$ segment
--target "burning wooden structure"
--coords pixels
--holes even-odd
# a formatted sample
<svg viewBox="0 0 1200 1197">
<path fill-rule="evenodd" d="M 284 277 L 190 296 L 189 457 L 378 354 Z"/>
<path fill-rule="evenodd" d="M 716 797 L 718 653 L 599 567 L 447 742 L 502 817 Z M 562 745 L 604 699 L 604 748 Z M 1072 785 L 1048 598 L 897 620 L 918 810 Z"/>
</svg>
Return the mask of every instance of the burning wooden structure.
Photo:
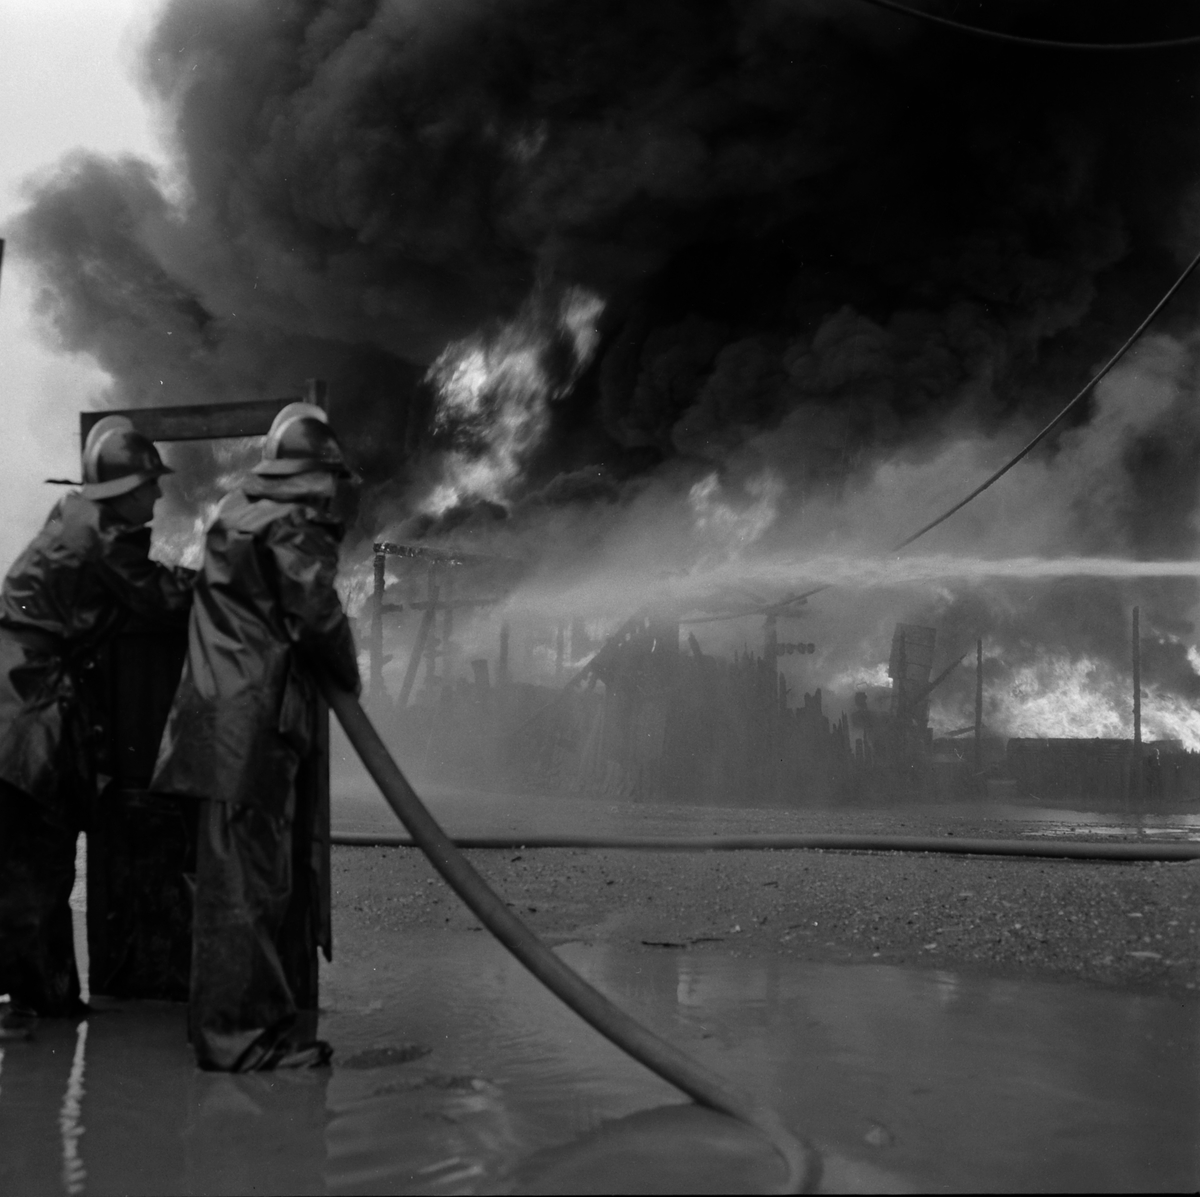
<svg viewBox="0 0 1200 1197">
<path fill-rule="evenodd" d="M 566 621 L 540 621 L 541 682 L 532 680 L 528 669 L 509 669 L 509 623 L 499 627 L 495 657 L 470 661 L 474 676 L 467 675 L 452 643 L 454 611 L 504 602 L 517 563 L 430 546 L 377 544 L 372 634 L 372 688 L 383 672 L 383 618 L 404 606 L 420 614 L 398 702 L 382 701 L 381 711 L 408 762 L 420 774 L 461 785 L 595 794 L 631 800 L 737 805 L 964 801 L 1001 793 L 1045 801 L 1127 806 L 1152 805 L 1200 800 L 1200 754 L 1186 754 L 1170 742 L 1119 741 L 1005 741 L 984 729 L 983 644 L 979 639 L 937 671 L 937 630 L 904 622 L 895 626 L 889 661 L 890 695 L 856 693 L 849 713 L 828 717 L 821 689 L 793 696 L 778 663 L 788 653 L 812 653 L 815 644 L 780 642 L 775 616 L 764 617 L 762 653 L 741 652 L 728 659 L 706 654 L 692 633 L 681 642 L 680 622 L 667 614 L 641 614 L 625 622 L 565 685 L 551 685 L 546 653 L 554 652 L 554 682 L 561 683 L 565 662 L 583 656 L 583 626 L 572 620 L 571 653 L 564 653 Z M 974 722 L 934 740 L 929 719 L 930 697 L 968 656 L 975 657 Z M 410 701 L 420 662 L 425 661 L 427 683 L 415 703 Z M 388 559 L 406 562 L 403 578 L 387 583 Z M 514 626 L 528 653 L 529 629 L 514 612 Z M 433 633 L 442 612 L 440 641 Z"/>
<path fill-rule="evenodd" d="M 457 665 L 454 632 L 455 611 L 490 607 L 501 601 L 523 567 L 521 562 L 506 558 L 460 551 L 452 547 L 376 542 L 373 546 L 373 590 L 370 627 L 368 696 L 376 710 L 389 701 L 383 682 L 383 667 L 393 658 L 384 652 L 384 617 L 419 611 L 421 617 L 397 703 L 402 711 L 408 705 L 422 659 L 426 664 L 426 679 L 431 683 L 437 678 L 440 663 L 442 679 L 452 679 Z M 392 582 L 393 599 L 388 601 L 388 558 L 402 563 L 401 577 Z M 502 631 L 498 674 L 503 675 L 507 668 L 506 636 Z M 442 616 L 441 635 L 436 634 L 437 614 Z"/>
</svg>

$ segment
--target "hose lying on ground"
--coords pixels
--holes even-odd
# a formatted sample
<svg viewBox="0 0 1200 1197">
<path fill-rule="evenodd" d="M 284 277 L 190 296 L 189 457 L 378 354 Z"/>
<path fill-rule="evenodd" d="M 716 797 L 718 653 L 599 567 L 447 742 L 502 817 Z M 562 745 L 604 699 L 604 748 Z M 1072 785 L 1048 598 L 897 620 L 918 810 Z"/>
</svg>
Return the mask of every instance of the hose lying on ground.
<svg viewBox="0 0 1200 1197">
<path fill-rule="evenodd" d="M 786 1129 L 776 1113 L 751 1095 L 743 1093 L 626 1014 L 569 968 L 505 905 L 442 830 L 403 775 L 356 699 L 320 674 L 320 688 L 363 763 L 395 813 L 444 879 L 494 936 L 544 985 L 612 1043 L 700 1104 L 739 1120 L 762 1132 L 786 1162 L 788 1176 L 782 1192 L 802 1192 L 814 1190 L 820 1178 L 820 1158 Z"/>
<path fill-rule="evenodd" d="M 1051 838 L 1003 839 L 857 834 L 677 836 L 559 835 L 512 834 L 455 836 L 452 843 L 460 849 L 586 848 L 667 851 L 814 850 L 883 851 L 1121 861 L 1184 862 L 1200 858 L 1200 842 L 1162 841 L 1156 843 L 1057 840 Z M 344 832 L 332 834 L 332 843 L 345 846 L 413 847 L 418 845 L 416 838 L 390 833 Z"/>
</svg>

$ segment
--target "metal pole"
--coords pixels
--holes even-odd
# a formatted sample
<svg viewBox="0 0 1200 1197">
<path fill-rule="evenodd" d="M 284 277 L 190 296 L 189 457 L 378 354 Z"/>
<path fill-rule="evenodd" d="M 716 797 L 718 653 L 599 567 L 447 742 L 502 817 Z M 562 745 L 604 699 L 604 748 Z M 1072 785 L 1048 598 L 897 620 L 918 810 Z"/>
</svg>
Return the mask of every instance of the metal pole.
<svg viewBox="0 0 1200 1197">
<path fill-rule="evenodd" d="M 560 685 L 564 666 L 565 644 L 565 629 L 563 621 L 558 621 L 556 635 L 556 652 L 555 683 Z"/>
<path fill-rule="evenodd" d="M 982 772 L 982 720 L 983 698 L 983 670 L 982 639 L 977 639 L 977 665 L 975 707 L 974 754 L 975 770 L 977 774 Z"/>
<path fill-rule="evenodd" d="M 1140 608 L 1134 605 L 1132 617 L 1132 652 L 1134 745 L 1133 756 L 1133 794 L 1136 801 L 1141 802 L 1143 789 L 1141 707 L 1140 619 Z"/>
<path fill-rule="evenodd" d="M 383 609 L 386 580 L 386 555 L 378 551 L 374 557 L 374 585 L 372 617 L 370 639 L 370 666 L 369 693 L 372 699 L 380 699 L 384 692 L 382 676 L 383 658 Z"/>
</svg>

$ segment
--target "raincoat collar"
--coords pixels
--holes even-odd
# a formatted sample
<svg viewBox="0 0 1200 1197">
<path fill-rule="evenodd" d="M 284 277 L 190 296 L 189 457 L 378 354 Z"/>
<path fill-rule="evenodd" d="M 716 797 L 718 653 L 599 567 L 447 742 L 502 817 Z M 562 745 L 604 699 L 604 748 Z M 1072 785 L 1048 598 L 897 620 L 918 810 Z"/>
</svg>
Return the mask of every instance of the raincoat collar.
<svg viewBox="0 0 1200 1197">
<path fill-rule="evenodd" d="M 327 471 L 313 470 L 282 477 L 249 475 L 240 488 L 250 499 L 267 498 L 282 502 L 300 502 L 332 499 L 336 493 L 337 478 Z"/>
<path fill-rule="evenodd" d="M 281 478 L 255 476 L 247 479 L 242 486 L 228 495 L 220 507 L 223 511 L 239 505 L 252 506 L 261 502 L 267 505 L 275 504 L 285 508 L 302 508 L 306 519 L 322 526 L 338 541 L 342 539 L 345 529 L 344 522 L 337 516 L 315 505 L 327 496 L 310 483 L 312 479 L 323 476 L 336 484 L 331 475 L 312 473 Z"/>
</svg>

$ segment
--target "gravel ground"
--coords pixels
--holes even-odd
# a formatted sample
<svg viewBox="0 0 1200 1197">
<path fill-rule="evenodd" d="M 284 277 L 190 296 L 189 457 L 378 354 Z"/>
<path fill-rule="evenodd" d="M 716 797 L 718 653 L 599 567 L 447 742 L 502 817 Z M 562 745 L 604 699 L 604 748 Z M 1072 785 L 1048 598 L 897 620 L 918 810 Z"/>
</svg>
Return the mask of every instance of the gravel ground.
<svg viewBox="0 0 1200 1197">
<path fill-rule="evenodd" d="M 773 953 L 814 961 L 867 961 L 1145 986 L 1158 990 L 1195 991 L 1200 984 L 1200 864 L 1112 863 L 832 852 L 671 853 L 618 850 L 543 849 L 468 853 L 480 871 L 534 929 L 551 943 L 578 941 L 654 949 L 685 946 L 703 950 Z M 478 930 L 478 924 L 415 849 L 335 847 L 333 860 L 336 932 L 344 949 L 355 952 L 375 928 L 438 927 Z M 920 828 L 887 818 L 887 830 L 917 832 Z M 989 831 L 957 825 L 955 835 Z"/>
</svg>

